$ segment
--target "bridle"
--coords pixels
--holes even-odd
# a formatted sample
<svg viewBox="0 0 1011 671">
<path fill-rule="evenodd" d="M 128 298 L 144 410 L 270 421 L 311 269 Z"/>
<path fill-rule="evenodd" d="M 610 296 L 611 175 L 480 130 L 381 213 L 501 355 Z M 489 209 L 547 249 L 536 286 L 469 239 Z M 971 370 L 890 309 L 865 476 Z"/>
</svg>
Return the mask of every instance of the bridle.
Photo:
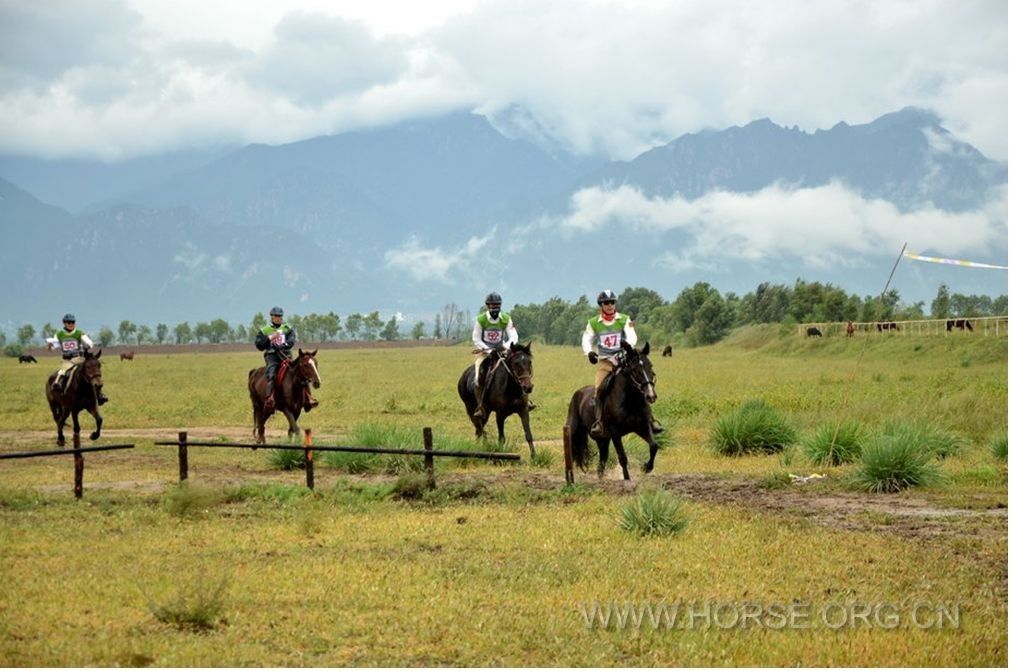
<svg viewBox="0 0 1011 671">
<path fill-rule="evenodd" d="M 318 385 L 321 381 L 314 359 L 310 353 L 306 352 L 296 358 L 295 365 L 292 366 L 300 382 L 307 385 L 311 383 Z M 312 373 L 307 373 L 303 371 L 303 367 L 307 367 L 311 369 Z"/>
<path fill-rule="evenodd" d="M 648 399 L 651 391 L 655 396 L 654 388 L 656 379 L 655 374 L 651 377 L 640 353 L 636 352 L 631 361 L 626 353 L 620 357 L 620 370 L 625 371 L 627 377 L 638 392 Z"/>
<path fill-rule="evenodd" d="M 508 364 L 511 359 L 522 354 L 530 355 L 520 349 L 518 351 L 510 351 L 503 355 L 500 354 L 500 365 L 505 369 L 512 379 L 516 381 L 522 389 L 531 384 L 532 377 L 532 373 L 528 373 L 523 375 L 516 375 Z"/>
</svg>

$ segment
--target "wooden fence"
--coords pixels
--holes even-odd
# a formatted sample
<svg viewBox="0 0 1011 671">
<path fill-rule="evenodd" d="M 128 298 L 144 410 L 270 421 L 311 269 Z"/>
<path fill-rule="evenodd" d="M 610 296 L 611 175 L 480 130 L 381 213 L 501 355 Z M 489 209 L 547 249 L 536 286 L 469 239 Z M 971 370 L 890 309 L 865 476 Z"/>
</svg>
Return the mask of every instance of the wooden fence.
<svg viewBox="0 0 1011 671">
<path fill-rule="evenodd" d="M 980 317 L 897 321 L 885 320 L 870 322 L 853 322 L 855 329 L 854 336 L 932 336 L 957 337 L 977 335 L 993 336 L 1008 335 L 1008 316 L 998 316 L 996 317 Z M 846 336 L 847 322 L 813 322 L 798 325 L 797 334 L 802 337 L 807 336 L 808 328 L 817 328 L 824 337 Z M 948 328 L 948 322 L 970 322 L 972 329 L 955 327 Z M 877 328 L 886 324 L 894 324 L 897 328 Z"/>
<path fill-rule="evenodd" d="M 180 483 L 188 479 L 188 451 L 190 447 L 210 447 L 215 448 L 299 450 L 305 452 L 306 472 L 306 486 L 310 489 L 314 489 L 315 482 L 314 467 L 314 452 L 344 452 L 374 454 L 416 455 L 424 457 L 424 465 L 430 486 L 435 485 L 434 470 L 434 458 L 439 457 L 452 457 L 471 458 L 501 461 L 520 461 L 520 455 L 515 453 L 433 450 L 432 428 L 426 427 L 422 431 L 423 449 L 342 446 L 332 445 L 313 445 L 312 429 L 304 429 L 303 445 L 279 444 L 263 444 L 189 441 L 187 432 L 181 430 L 176 441 L 155 441 L 154 445 L 177 446 Z"/>
<path fill-rule="evenodd" d="M 80 434 L 73 434 L 73 450 L 49 450 L 29 452 L 0 454 L 0 460 L 9 459 L 19 459 L 65 455 L 73 455 L 75 471 L 74 484 L 74 496 L 79 499 L 83 497 L 84 453 L 89 452 L 97 452 L 130 449 L 134 448 L 134 444 L 112 445 L 106 445 L 81 448 L 80 443 Z"/>
</svg>

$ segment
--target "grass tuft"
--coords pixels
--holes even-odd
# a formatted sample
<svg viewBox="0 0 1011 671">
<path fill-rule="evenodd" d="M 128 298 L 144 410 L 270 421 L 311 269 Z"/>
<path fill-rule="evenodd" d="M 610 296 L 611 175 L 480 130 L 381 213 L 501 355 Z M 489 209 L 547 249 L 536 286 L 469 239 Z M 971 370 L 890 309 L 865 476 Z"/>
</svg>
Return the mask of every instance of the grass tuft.
<svg viewBox="0 0 1011 671">
<path fill-rule="evenodd" d="M 218 491 L 205 485 L 195 484 L 187 482 L 182 482 L 166 490 L 161 500 L 163 509 L 171 515 L 184 518 L 189 517 L 195 517 L 203 514 L 225 501 L 224 495 Z"/>
<path fill-rule="evenodd" d="M 813 434 L 803 440 L 804 451 L 810 461 L 821 466 L 837 466 L 844 463 L 849 463 L 859 458 L 863 446 L 867 440 L 867 431 L 859 421 L 847 420 L 837 423 L 831 422 L 820 425 Z"/>
<path fill-rule="evenodd" d="M 935 484 L 941 477 L 932 452 L 924 448 L 919 440 L 920 434 L 916 428 L 905 425 L 894 424 L 890 432 L 882 433 L 864 447 L 859 465 L 852 479 L 852 485 L 859 489 L 871 492 L 897 492 L 907 488 Z"/>
<path fill-rule="evenodd" d="M 272 468 L 288 471 L 302 469 L 306 469 L 306 455 L 304 450 L 300 449 L 270 449 L 267 453 L 268 462 Z"/>
<path fill-rule="evenodd" d="M 228 624 L 224 615 L 228 583 L 227 577 L 223 577 L 213 585 L 205 577 L 200 577 L 191 584 L 181 584 L 175 597 L 166 603 L 158 604 L 148 597 L 148 609 L 158 621 L 171 625 L 181 630 L 196 631 L 206 631 L 214 629 L 223 624 Z"/>
<path fill-rule="evenodd" d="M 549 469 L 553 466 L 555 457 L 554 453 L 547 449 L 542 447 L 536 451 L 530 461 L 531 465 L 537 468 L 545 469 Z"/>
<path fill-rule="evenodd" d="M 683 502 L 661 490 L 653 490 L 638 495 L 635 500 L 621 509 L 619 524 L 623 530 L 642 536 L 672 536 L 678 534 L 687 526 L 688 518 Z"/>
<path fill-rule="evenodd" d="M 959 452 L 966 443 L 965 439 L 947 432 L 932 424 L 926 422 L 910 423 L 898 421 L 888 421 L 883 430 L 884 435 L 902 435 L 903 439 L 913 442 L 922 450 L 940 459 L 945 459 Z"/>
<path fill-rule="evenodd" d="M 796 431 L 788 424 L 781 413 L 760 399 L 753 399 L 742 404 L 737 409 L 718 418 L 710 433 L 710 444 L 717 453 L 729 456 L 736 456 L 755 453 L 775 453 L 796 442 L 797 438 Z"/>
<path fill-rule="evenodd" d="M 1003 431 L 996 434 L 990 439 L 989 447 L 990 453 L 996 458 L 1003 461 L 1007 461 L 1008 453 L 1008 432 L 1006 428 Z"/>
</svg>

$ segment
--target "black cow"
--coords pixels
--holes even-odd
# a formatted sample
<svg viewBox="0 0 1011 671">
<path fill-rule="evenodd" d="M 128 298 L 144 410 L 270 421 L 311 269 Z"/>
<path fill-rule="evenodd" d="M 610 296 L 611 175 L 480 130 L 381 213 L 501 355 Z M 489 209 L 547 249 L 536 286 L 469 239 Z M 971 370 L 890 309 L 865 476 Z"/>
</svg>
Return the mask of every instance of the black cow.
<svg viewBox="0 0 1011 671">
<path fill-rule="evenodd" d="M 36 358 L 32 355 L 28 354 L 24 354 L 19 356 L 19 363 L 37 363 Z"/>
<path fill-rule="evenodd" d="M 672 357 L 672 346 L 668 344 L 663 348 L 661 357 Z"/>
<path fill-rule="evenodd" d="M 947 320 L 946 325 L 946 330 L 951 331 L 953 327 L 958 328 L 963 330 L 974 331 L 971 322 L 967 319 L 953 319 L 951 320 Z"/>
<path fill-rule="evenodd" d="M 818 328 L 814 327 L 808 327 L 806 333 L 807 337 L 822 337 L 822 333 Z"/>
</svg>

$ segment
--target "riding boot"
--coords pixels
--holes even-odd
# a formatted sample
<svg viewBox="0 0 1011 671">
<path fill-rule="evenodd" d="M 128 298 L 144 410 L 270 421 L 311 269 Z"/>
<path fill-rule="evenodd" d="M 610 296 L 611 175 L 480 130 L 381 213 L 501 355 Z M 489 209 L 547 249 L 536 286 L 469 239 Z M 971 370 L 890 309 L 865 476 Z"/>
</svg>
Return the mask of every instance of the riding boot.
<svg viewBox="0 0 1011 671">
<path fill-rule="evenodd" d="M 475 395 L 477 403 L 476 408 L 472 414 L 473 417 L 477 418 L 481 418 L 484 416 L 485 412 L 483 405 L 484 390 L 482 386 L 478 385 L 475 389 Z"/>
<path fill-rule="evenodd" d="M 265 391 L 266 395 L 266 398 L 264 402 L 264 408 L 265 412 L 270 413 L 274 411 L 276 406 L 274 395 L 274 384 L 273 380 L 268 380 Z"/>
<path fill-rule="evenodd" d="M 665 429 L 658 421 L 655 417 L 651 415 L 650 419 L 651 429 L 654 434 L 658 434 L 662 433 Z"/>
<path fill-rule="evenodd" d="M 524 394 L 525 401 L 526 399 L 527 407 L 528 411 L 531 411 L 537 408 L 537 405 L 530 400 L 529 396 L 525 395 Z"/>
<path fill-rule="evenodd" d="M 590 436 L 595 439 L 600 439 L 606 437 L 602 421 L 602 413 L 603 399 L 599 398 L 595 398 L 594 415 L 594 422 L 589 431 Z"/>
<path fill-rule="evenodd" d="M 103 405 L 109 401 L 108 397 L 103 393 L 101 386 L 96 390 L 97 394 L 97 401 L 99 406 Z"/>
<path fill-rule="evenodd" d="M 312 395 L 310 390 L 308 386 L 304 386 L 304 410 L 308 412 L 319 405 L 319 402 Z"/>
</svg>

